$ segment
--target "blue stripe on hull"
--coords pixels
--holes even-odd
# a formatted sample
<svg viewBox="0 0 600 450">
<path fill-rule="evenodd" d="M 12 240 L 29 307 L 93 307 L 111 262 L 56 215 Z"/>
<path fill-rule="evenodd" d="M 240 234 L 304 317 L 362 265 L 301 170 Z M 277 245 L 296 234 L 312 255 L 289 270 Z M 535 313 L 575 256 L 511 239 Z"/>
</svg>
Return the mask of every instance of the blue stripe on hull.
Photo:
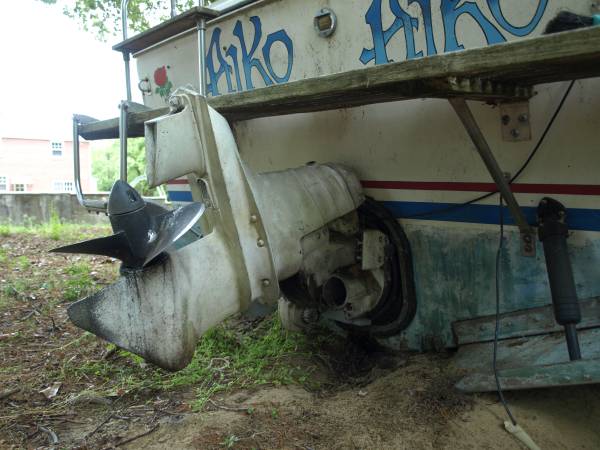
<svg viewBox="0 0 600 450">
<path fill-rule="evenodd" d="M 387 201 L 383 202 L 396 218 L 413 218 L 421 220 L 449 221 L 454 222 L 492 224 L 499 224 L 498 206 L 493 205 L 486 205 L 476 204 L 464 206 L 448 211 L 443 211 L 458 205 L 453 203 L 416 202 Z M 569 228 L 573 230 L 600 231 L 600 209 L 569 208 L 567 218 Z M 191 191 L 169 191 L 168 195 L 169 201 L 180 202 L 193 202 Z M 536 207 L 522 207 L 528 222 L 532 225 L 536 223 Z M 506 207 L 503 207 L 503 215 L 505 224 L 514 225 L 514 221 Z"/>
<path fill-rule="evenodd" d="M 498 206 L 474 204 L 460 207 L 447 211 L 443 211 L 449 208 L 455 207 L 460 204 L 447 203 L 387 201 L 383 202 L 396 218 L 413 218 L 421 220 L 449 221 L 456 222 L 492 224 L 499 224 L 499 217 Z M 569 228 L 575 230 L 600 231 L 600 210 L 596 209 L 570 208 L 567 211 L 567 221 Z M 536 207 L 522 207 L 527 220 L 532 225 L 536 223 Z M 503 212 L 504 223 L 514 225 L 514 220 L 505 206 Z"/>
<path fill-rule="evenodd" d="M 168 199 L 169 201 L 178 202 L 192 202 L 193 200 L 191 191 L 168 191 Z"/>
</svg>

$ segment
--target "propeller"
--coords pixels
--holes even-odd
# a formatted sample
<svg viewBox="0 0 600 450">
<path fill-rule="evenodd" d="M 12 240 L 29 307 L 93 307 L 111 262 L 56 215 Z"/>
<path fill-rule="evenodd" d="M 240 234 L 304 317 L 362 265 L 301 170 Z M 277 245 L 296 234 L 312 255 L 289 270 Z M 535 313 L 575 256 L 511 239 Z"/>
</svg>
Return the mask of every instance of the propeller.
<svg viewBox="0 0 600 450">
<path fill-rule="evenodd" d="M 50 252 L 94 254 L 112 257 L 122 260 L 124 268 L 133 269 L 141 269 L 157 257 L 191 228 L 195 224 L 205 211 L 205 205 L 197 202 L 172 210 L 168 210 L 154 203 L 146 202 L 136 190 L 124 181 L 118 179 L 112 187 L 109 197 L 107 211 L 114 234 L 109 236 L 89 240 L 53 249 Z"/>
</svg>

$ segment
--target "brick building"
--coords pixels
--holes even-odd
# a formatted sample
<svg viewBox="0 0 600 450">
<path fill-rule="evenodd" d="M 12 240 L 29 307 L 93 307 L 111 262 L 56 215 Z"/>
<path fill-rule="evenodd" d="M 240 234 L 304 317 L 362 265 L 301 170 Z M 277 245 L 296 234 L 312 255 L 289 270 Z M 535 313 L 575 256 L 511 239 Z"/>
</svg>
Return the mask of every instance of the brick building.
<svg viewBox="0 0 600 450">
<path fill-rule="evenodd" d="M 75 192 L 73 170 L 73 146 L 71 140 L 9 137 L 1 137 L 0 142 L 0 193 L 13 192 L 46 193 L 70 193 Z M 91 150 L 89 142 L 81 141 L 80 146 L 81 174 L 82 188 L 84 192 L 96 192 L 96 183 L 92 176 L 91 163 Z"/>
</svg>

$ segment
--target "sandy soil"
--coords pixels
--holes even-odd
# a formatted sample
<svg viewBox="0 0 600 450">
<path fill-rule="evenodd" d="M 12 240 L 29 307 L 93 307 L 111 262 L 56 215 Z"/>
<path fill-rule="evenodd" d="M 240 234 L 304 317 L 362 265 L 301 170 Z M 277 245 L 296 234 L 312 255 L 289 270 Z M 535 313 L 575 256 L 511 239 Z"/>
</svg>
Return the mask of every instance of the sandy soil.
<svg viewBox="0 0 600 450">
<path fill-rule="evenodd" d="M 465 396 L 455 391 L 448 382 L 447 360 L 425 356 L 411 356 L 403 367 L 392 369 L 373 368 L 365 379 L 353 386 L 338 386 L 329 391 L 309 392 L 298 386 L 270 387 L 249 391 L 242 391 L 214 398 L 202 413 L 181 412 L 158 416 L 150 407 L 146 416 L 132 420 L 132 409 L 119 409 L 122 419 L 115 417 L 101 427 L 94 438 L 78 448 L 112 448 L 113 443 L 135 438 L 132 442 L 119 447 L 153 449 L 340 449 L 518 449 L 525 448 L 502 428 L 505 412 L 493 395 Z M 600 387 L 587 387 L 508 393 L 508 400 L 519 422 L 542 449 L 600 449 Z M 99 416 L 83 410 L 82 416 L 94 419 L 84 426 L 65 422 L 58 430 L 66 443 L 81 444 L 82 438 L 98 427 Z M 173 406 L 185 404 L 192 391 L 178 394 Z M 103 410 L 102 417 L 110 415 L 110 410 Z"/>
</svg>

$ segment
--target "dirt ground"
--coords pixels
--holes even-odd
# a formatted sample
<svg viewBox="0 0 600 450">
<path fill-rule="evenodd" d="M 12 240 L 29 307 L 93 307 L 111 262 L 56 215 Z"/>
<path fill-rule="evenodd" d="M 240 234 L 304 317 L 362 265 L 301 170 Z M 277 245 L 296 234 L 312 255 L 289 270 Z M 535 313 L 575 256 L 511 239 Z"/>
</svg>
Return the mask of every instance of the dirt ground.
<svg viewBox="0 0 600 450">
<path fill-rule="evenodd" d="M 104 342 L 72 326 L 66 316 L 66 307 L 76 298 L 97 290 L 115 278 L 119 264 L 107 258 L 47 254 L 47 250 L 60 244 L 48 238 L 20 234 L 0 237 L 0 444 L 0 448 L 161 449 L 515 449 L 524 448 L 503 429 L 504 412 L 495 395 L 465 395 L 452 388 L 457 378 L 450 355 L 395 354 L 370 345 L 334 339 L 320 353 L 296 359 L 293 364 L 301 364 L 314 383 L 267 384 L 229 390 L 211 396 L 198 412 L 191 409 L 200 389 L 198 382 L 164 391 L 141 387 L 129 393 L 122 382 L 129 377 L 156 376 L 144 362 L 121 358 Z M 519 422 L 542 449 L 600 449 L 600 386 L 507 393 L 507 398 Z M 60 382 L 56 395 L 43 389 L 55 387 Z"/>
</svg>

